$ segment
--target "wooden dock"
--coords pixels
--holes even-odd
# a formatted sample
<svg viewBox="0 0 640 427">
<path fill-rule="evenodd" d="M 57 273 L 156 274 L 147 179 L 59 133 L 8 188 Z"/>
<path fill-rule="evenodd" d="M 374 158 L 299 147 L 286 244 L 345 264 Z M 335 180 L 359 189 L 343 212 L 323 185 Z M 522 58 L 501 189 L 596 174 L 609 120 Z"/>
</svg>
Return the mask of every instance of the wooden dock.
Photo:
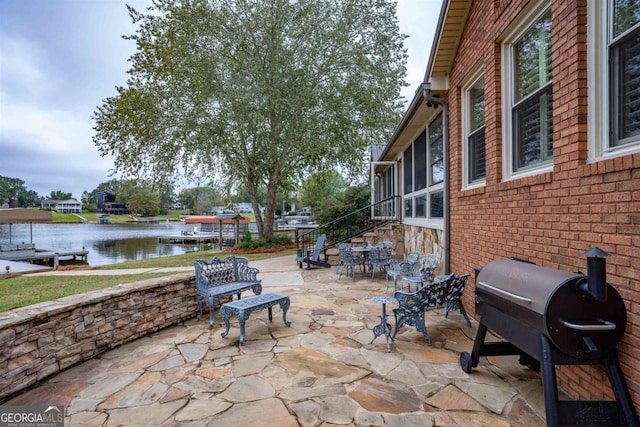
<svg viewBox="0 0 640 427">
<path fill-rule="evenodd" d="M 0 279 L 12 277 L 16 275 L 20 275 L 26 273 L 32 273 L 37 272 L 50 271 L 54 269 L 48 266 L 37 264 L 33 264 L 26 262 L 22 262 L 6 260 L 2 259 L 0 262 Z"/>
<path fill-rule="evenodd" d="M 162 236 L 158 237 L 158 242 L 162 244 L 196 245 L 198 246 L 205 245 L 210 245 L 218 243 L 218 235 L 200 234 L 196 234 L 194 235 L 174 235 Z"/>
<path fill-rule="evenodd" d="M 36 249 L 34 253 L 30 253 L 20 254 L 21 251 L 3 252 L 2 259 L 11 261 L 28 262 L 40 262 L 52 265 L 54 269 L 57 267 L 60 261 L 71 261 L 69 260 L 87 262 L 87 258 L 89 251 L 83 249 L 81 250 L 63 250 L 41 249 Z"/>
<path fill-rule="evenodd" d="M 171 235 L 158 237 L 158 243 L 165 244 L 192 245 L 196 246 L 211 245 L 219 245 L 219 234 L 186 234 L 184 235 Z M 234 236 L 232 235 L 222 234 L 222 244 L 225 245 L 234 244 Z"/>
</svg>

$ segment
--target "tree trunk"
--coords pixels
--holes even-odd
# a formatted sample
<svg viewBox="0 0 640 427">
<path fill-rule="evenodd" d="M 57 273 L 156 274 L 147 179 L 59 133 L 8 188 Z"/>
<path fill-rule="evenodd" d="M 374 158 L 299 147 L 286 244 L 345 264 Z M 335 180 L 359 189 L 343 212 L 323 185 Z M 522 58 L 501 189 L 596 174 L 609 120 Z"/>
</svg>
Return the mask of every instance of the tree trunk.
<svg viewBox="0 0 640 427">
<path fill-rule="evenodd" d="M 267 194 L 265 211 L 264 234 L 265 237 L 269 237 L 273 236 L 274 230 L 275 211 L 276 203 L 276 196 L 278 185 L 275 181 L 270 181 L 267 187 Z"/>
<path fill-rule="evenodd" d="M 258 229 L 258 233 L 259 237 L 264 237 L 264 224 L 262 214 L 260 210 L 258 201 L 257 196 L 257 188 L 253 171 L 250 167 L 247 173 L 247 177 L 245 181 L 250 198 L 250 201 L 253 208 L 256 224 Z"/>
</svg>

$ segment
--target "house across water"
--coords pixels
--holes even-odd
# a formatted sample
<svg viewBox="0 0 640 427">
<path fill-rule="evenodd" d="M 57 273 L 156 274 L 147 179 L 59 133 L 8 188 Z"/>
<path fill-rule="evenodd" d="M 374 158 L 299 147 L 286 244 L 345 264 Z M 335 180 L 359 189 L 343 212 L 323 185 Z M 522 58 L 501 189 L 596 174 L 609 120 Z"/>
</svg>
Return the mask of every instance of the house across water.
<svg viewBox="0 0 640 427">
<path fill-rule="evenodd" d="M 46 210 L 51 210 L 60 213 L 74 213 L 78 214 L 82 213 L 82 203 L 74 199 L 61 200 L 49 199 L 45 199 L 41 201 L 41 209 Z"/>
</svg>

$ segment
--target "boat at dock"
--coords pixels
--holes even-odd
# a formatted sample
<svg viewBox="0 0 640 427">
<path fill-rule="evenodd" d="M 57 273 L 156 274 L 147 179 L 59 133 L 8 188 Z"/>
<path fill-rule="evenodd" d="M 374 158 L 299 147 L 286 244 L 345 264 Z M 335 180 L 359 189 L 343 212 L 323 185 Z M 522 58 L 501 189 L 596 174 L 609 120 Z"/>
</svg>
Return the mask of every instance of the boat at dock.
<svg viewBox="0 0 640 427">
<path fill-rule="evenodd" d="M 187 216 L 184 223 L 194 225 L 194 231 L 184 231 L 179 235 L 158 236 L 158 243 L 185 245 L 195 245 L 199 246 L 206 245 L 231 246 L 235 245 L 244 234 L 248 231 L 253 234 L 257 234 L 257 227 L 250 219 L 239 214 L 219 214 L 214 216 L 202 215 Z"/>
</svg>

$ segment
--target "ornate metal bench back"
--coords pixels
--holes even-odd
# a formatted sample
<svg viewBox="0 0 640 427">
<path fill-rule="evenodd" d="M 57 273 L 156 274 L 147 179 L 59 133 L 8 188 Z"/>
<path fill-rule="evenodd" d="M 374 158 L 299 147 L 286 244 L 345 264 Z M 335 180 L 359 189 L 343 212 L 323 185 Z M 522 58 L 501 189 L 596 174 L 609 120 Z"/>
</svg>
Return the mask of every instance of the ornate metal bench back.
<svg viewBox="0 0 640 427">
<path fill-rule="evenodd" d="M 449 290 L 446 296 L 446 300 L 445 317 L 448 317 L 448 313 L 452 310 L 459 310 L 470 327 L 472 325 L 461 301 L 461 299 L 468 277 L 469 279 L 470 274 L 458 275 L 453 274 L 452 277 L 452 281 L 449 287 Z"/>
<path fill-rule="evenodd" d="M 459 301 L 464 291 L 465 286 L 468 278 L 471 274 L 459 275 L 454 274 L 452 278 L 452 282 L 449 288 L 449 291 L 446 296 L 446 301 Z"/>
<path fill-rule="evenodd" d="M 445 303 L 449 285 L 453 278 L 451 277 L 448 279 L 431 283 L 412 293 L 407 293 L 399 291 L 395 293 L 396 300 L 397 298 L 401 307 L 409 308 L 410 311 L 419 310 L 423 311 L 430 308 L 436 307 Z"/>
<path fill-rule="evenodd" d="M 235 269 L 236 280 L 245 281 L 253 281 L 257 280 L 258 269 L 253 267 L 249 267 L 247 258 L 241 257 L 235 257 L 235 263 L 236 271 Z"/>
<path fill-rule="evenodd" d="M 394 295 L 399 303 L 398 307 L 393 309 L 396 320 L 396 325 L 394 335 L 398 332 L 399 328 L 404 325 L 408 325 L 415 326 L 418 331 L 422 333 L 426 340 L 431 344 L 431 340 L 426 329 L 424 314 L 426 309 L 437 307 L 445 303 L 448 288 L 451 282 L 452 276 L 447 279 L 428 284 L 413 293 L 407 293 L 400 291 L 396 291 Z"/>
<path fill-rule="evenodd" d="M 424 303 L 425 309 L 433 308 L 445 303 L 446 297 L 451 279 L 446 279 L 448 280 L 437 281 L 427 285 L 422 288 L 422 290 L 425 290 L 424 295 Z"/>
<path fill-rule="evenodd" d="M 201 259 L 195 261 L 194 263 L 196 274 L 196 281 L 198 288 L 206 287 L 236 281 L 256 280 L 257 274 L 257 269 L 248 266 L 248 260 L 243 257 L 239 257 L 231 255 L 224 258 L 214 257 L 209 262 Z"/>
</svg>

